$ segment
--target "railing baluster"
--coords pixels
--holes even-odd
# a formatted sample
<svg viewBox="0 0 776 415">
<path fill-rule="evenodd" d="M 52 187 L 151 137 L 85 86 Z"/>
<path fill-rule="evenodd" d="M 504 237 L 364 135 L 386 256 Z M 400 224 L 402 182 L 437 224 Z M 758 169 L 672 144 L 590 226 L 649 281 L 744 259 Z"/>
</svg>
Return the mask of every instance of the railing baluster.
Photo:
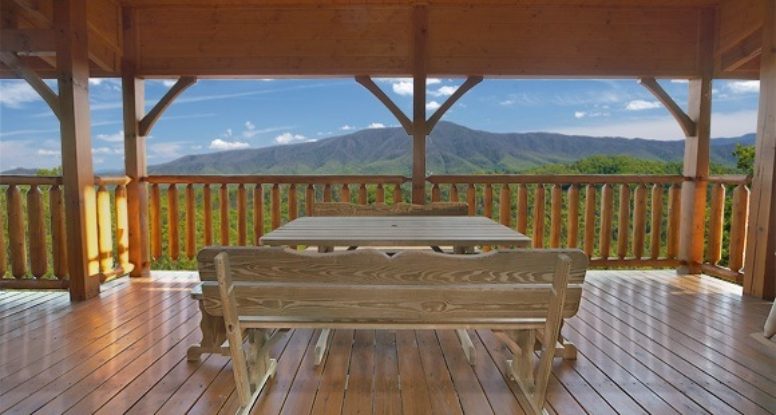
<svg viewBox="0 0 776 415">
<path fill-rule="evenodd" d="M 636 188 L 634 197 L 633 224 L 633 253 L 635 258 L 640 260 L 643 256 L 644 251 L 645 233 L 646 218 L 647 192 L 645 184 L 639 184 Z"/>
<path fill-rule="evenodd" d="M 534 198 L 533 221 L 533 248 L 544 248 L 544 236 L 545 214 L 545 187 L 541 184 L 537 184 Z"/>
<path fill-rule="evenodd" d="M 116 238 L 118 265 L 122 270 L 128 270 L 130 265 L 129 258 L 129 225 L 128 206 L 126 185 L 120 184 L 114 189 L 115 201 Z"/>
<path fill-rule="evenodd" d="M 281 222 L 280 190 L 278 183 L 274 183 L 271 190 L 271 226 L 273 230 L 279 227 Z M 330 195 L 330 188 L 329 193 Z"/>
<path fill-rule="evenodd" d="M 384 203 L 384 188 L 382 183 L 378 183 L 377 186 L 376 191 L 376 195 L 375 199 L 376 203 Z"/>
<path fill-rule="evenodd" d="M 27 266 L 26 239 L 24 227 L 24 219 L 22 207 L 22 197 L 19 188 L 14 185 L 10 185 L 7 190 L 7 204 L 8 216 L 9 250 L 11 258 L 11 267 L 12 275 L 19 280 L 27 274 Z"/>
<path fill-rule="evenodd" d="M 460 201 L 459 196 L 457 185 L 455 183 L 450 184 L 449 201 L 452 202 L 458 202 Z"/>
<path fill-rule="evenodd" d="M 313 209 L 315 202 L 315 190 L 313 184 L 308 184 L 306 188 L 305 195 L 306 216 L 313 216 Z"/>
<path fill-rule="evenodd" d="M 567 242 L 566 246 L 570 248 L 576 248 L 578 245 L 579 221 L 579 187 L 575 184 L 571 184 L 567 191 L 568 205 L 568 216 L 567 221 L 568 231 Z"/>
<path fill-rule="evenodd" d="M 359 187 L 359 204 L 364 205 L 368 203 L 368 194 L 366 183 L 361 183 Z"/>
<path fill-rule="evenodd" d="M 254 238 L 253 243 L 256 245 L 260 245 L 260 239 L 263 235 L 264 227 L 264 201 L 263 186 L 261 183 L 257 183 L 254 188 L 253 197 L 253 216 Z"/>
<path fill-rule="evenodd" d="M 725 186 L 719 182 L 712 184 L 710 217 L 709 218 L 707 235 L 708 235 L 706 258 L 706 262 L 716 265 L 720 261 L 722 254 L 722 237 L 724 221 Z"/>
<path fill-rule="evenodd" d="M 238 244 L 241 246 L 245 246 L 247 243 L 247 199 L 245 185 L 241 182 L 238 186 Z"/>
<path fill-rule="evenodd" d="M 626 183 L 620 185 L 618 229 L 618 238 L 617 255 L 620 259 L 624 259 L 627 255 L 629 234 L 630 204 L 630 186 Z"/>
<path fill-rule="evenodd" d="M 681 184 L 673 184 L 669 190 L 669 199 L 668 203 L 669 207 L 668 214 L 668 230 L 667 253 L 667 258 L 672 259 L 676 258 L 678 252 L 680 219 L 681 211 Z"/>
<path fill-rule="evenodd" d="M 604 184 L 602 188 L 601 209 L 601 225 L 599 237 L 600 258 L 607 259 L 610 255 L 611 234 L 613 203 L 613 190 L 612 186 L 608 184 Z"/>
<path fill-rule="evenodd" d="M 290 184 L 288 191 L 288 212 L 289 220 L 295 220 L 298 216 L 298 211 L 297 192 L 295 184 Z"/>
<path fill-rule="evenodd" d="M 27 194 L 27 206 L 28 226 L 30 246 L 29 246 L 31 266 L 31 273 L 36 278 L 41 278 L 46 274 L 48 262 L 46 244 L 46 235 L 44 213 L 44 208 L 42 198 L 42 194 L 38 186 L 32 185 Z M 109 226 L 111 221 L 108 221 Z"/>
<path fill-rule="evenodd" d="M 195 192 L 193 184 L 188 184 L 186 188 L 186 244 L 185 249 L 187 258 L 190 259 L 194 258 L 196 254 L 196 214 L 195 207 L 196 201 Z"/>
<path fill-rule="evenodd" d="M 327 183 L 324 186 L 323 197 L 323 201 L 327 203 L 332 201 L 332 189 L 331 184 Z"/>
<path fill-rule="evenodd" d="M 212 200 L 211 189 L 209 184 L 205 184 L 203 188 L 203 207 L 204 229 L 203 235 L 204 241 L 204 246 L 209 246 L 213 244 L 212 225 Z"/>
<path fill-rule="evenodd" d="M 403 198 L 402 194 L 401 185 L 400 183 L 396 183 L 394 186 L 393 191 L 393 196 L 394 204 L 402 203 L 403 202 Z"/>
<path fill-rule="evenodd" d="M 733 193 L 733 203 L 732 207 L 729 248 L 729 267 L 731 271 L 739 272 L 743 266 L 744 262 L 745 244 L 747 236 L 747 228 L 750 192 L 746 185 L 738 184 Z"/>
<path fill-rule="evenodd" d="M 0 212 L 0 279 L 4 278 L 7 271 L 7 247 L 5 235 L 6 230 L 5 223 L 5 216 L 6 216 L 4 212 Z"/>
<path fill-rule="evenodd" d="M 561 239 L 561 222 L 562 200 L 562 188 L 558 183 L 552 186 L 551 195 L 551 213 L 550 248 L 556 248 L 560 247 Z"/>
<path fill-rule="evenodd" d="M 651 219 L 650 232 L 651 232 L 650 255 L 651 259 L 656 259 L 660 257 L 660 249 L 663 209 L 663 186 L 659 184 L 654 184 L 652 188 L 651 201 Z"/>
<path fill-rule="evenodd" d="M 469 183 L 467 190 L 467 194 L 468 214 L 473 217 L 476 213 L 476 191 L 475 184 Z"/>
<path fill-rule="evenodd" d="M 220 205 L 220 243 L 225 246 L 229 245 L 230 235 L 230 224 L 229 211 L 230 207 L 228 187 L 227 183 L 222 183 L 220 187 L 220 195 L 219 199 Z"/>
<path fill-rule="evenodd" d="M 178 261 L 180 252 L 179 243 L 179 222 L 178 199 L 177 187 L 174 183 L 169 185 L 167 193 L 168 233 L 168 249 L 169 257 L 174 261 Z"/>
<path fill-rule="evenodd" d="M 484 197 L 484 216 L 493 219 L 493 189 L 491 184 L 487 183 L 485 186 Z"/>
<path fill-rule="evenodd" d="M 349 203 L 351 202 L 351 198 L 350 189 L 348 183 L 343 183 L 341 188 L 340 201 L 342 202 Z"/>
<path fill-rule="evenodd" d="M 160 195 L 159 185 L 155 183 L 151 185 L 151 206 L 149 214 L 149 218 L 151 230 L 151 238 L 150 242 L 151 246 L 151 253 L 154 259 L 159 259 L 162 255 L 162 249 L 161 218 Z"/>
<path fill-rule="evenodd" d="M 516 207 L 517 211 L 516 216 L 516 230 L 520 233 L 525 234 L 527 233 L 528 213 L 528 189 L 526 184 L 522 183 L 518 185 Z"/>
<path fill-rule="evenodd" d="M 500 193 L 499 206 L 499 220 L 502 225 L 509 227 L 511 226 L 511 195 L 510 188 L 508 184 L 505 183 L 501 185 Z"/>
<path fill-rule="evenodd" d="M 431 200 L 433 202 L 437 202 L 441 201 L 441 192 L 440 187 L 438 183 L 434 183 L 432 187 L 432 191 Z"/>
<path fill-rule="evenodd" d="M 596 212 L 596 189 L 594 185 L 590 184 L 586 185 L 585 206 L 585 219 L 584 252 L 589 257 L 593 257 L 595 232 Z"/>
<path fill-rule="evenodd" d="M 57 185 L 52 185 L 49 191 L 52 239 L 53 261 L 53 269 L 55 277 L 59 279 L 65 279 L 68 275 L 68 270 L 65 228 L 65 215 L 61 188 Z M 0 277 L 5 273 L 0 272 Z"/>
</svg>

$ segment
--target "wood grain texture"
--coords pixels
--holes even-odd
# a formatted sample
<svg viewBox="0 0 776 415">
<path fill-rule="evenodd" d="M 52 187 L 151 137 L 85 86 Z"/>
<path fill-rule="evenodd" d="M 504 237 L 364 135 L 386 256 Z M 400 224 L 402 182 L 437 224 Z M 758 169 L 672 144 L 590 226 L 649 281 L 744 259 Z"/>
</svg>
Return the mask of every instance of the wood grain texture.
<svg viewBox="0 0 776 415">
<path fill-rule="evenodd" d="M 41 278 L 46 274 L 48 266 L 48 254 L 46 244 L 46 236 L 47 236 L 42 193 L 38 186 L 31 186 L 27 194 L 27 217 L 29 240 L 30 267 L 31 273 L 35 278 Z"/>
<path fill-rule="evenodd" d="M 24 215 L 22 207 L 22 196 L 18 186 L 10 185 L 6 191 L 7 214 L 8 220 L 9 250 L 11 261 L 11 273 L 17 279 L 23 278 L 27 273 L 26 232 L 24 228 Z"/>
</svg>

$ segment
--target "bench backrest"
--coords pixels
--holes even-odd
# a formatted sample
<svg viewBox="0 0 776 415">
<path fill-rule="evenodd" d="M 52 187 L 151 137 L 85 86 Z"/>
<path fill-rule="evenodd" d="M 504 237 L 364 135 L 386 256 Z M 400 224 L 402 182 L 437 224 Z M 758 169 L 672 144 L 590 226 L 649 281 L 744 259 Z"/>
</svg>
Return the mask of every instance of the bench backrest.
<svg viewBox="0 0 776 415">
<path fill-rule="evenodd" d="M 392 205 L 380 204 L 367 205 L 339 202 L 321 202 L 313 204 L 313 216 L 405 216 L 409 215 L 416 216 L 464 216 L 468 214 L 468 206 L 466 203 L 447 202 L 434 202 L 430 204 L 423 205 L 419 205 L 404 203 L 400 203 Z"/>
<path fill-rule="evenodd" d="M 224 251 L 228 254 L 238 313 L 242 316 L 259 316 L 268 320 L 289 319 L 296 321 L 337 320 L 382 321 L 390 323 L 411 323 L 476 324 L 490 321 L 515 322 L 520 319 L 546 318 L 556 267 L 562 254 L 571 261 L 563 317 L 572 317 L 578 309 L 588 259 L 581 250 L 504 250 L 475 255 L 454 255 L 417 251 L 403 251 L 393 256 L 369 249 L 321 254 L 295 251 L 280 247 L 208 247 L 198 253 L 199 273 L 202 281 L 203 305 L 209 314 L 219 316 L 223 314 L 214 263 L 215 256 Z"/>
</svg>

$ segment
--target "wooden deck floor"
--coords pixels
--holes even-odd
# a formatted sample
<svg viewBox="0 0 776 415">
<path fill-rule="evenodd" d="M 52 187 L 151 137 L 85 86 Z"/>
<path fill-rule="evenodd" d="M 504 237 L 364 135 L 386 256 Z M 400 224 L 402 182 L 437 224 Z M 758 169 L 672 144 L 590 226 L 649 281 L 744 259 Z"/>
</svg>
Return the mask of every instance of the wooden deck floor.
<svg viewBox="0 0 776 415">
<path fill-rule="evenodd" d="M 776 344 L 758 340 L 750 334 L 760 331 L 770 303 L 740 296 L 740 288 L 706 277 L 676 277 L 672 271 L 590 271 L 579 315 L 567 322 L 564 332 L 581 350 L 578 361 L 555 361 L 549 392 L 550 411 L 559 414 L 711 413 L 776 414 Z M 212 355 L 195 364 L 185 361 L 185 348 L 198 340 L 198 309 L 186 293 L 195 280 L 193 273 L 155 272 L 152 280 L 119 280 L 105 285 L 100 298 L 71 306 L 65 293 L 0 291 L 0 412 L 61 414 L 234 413 L 235 404 L 234 385 L 228 358 Z M 311 364 L 316 331 L 295 330 L 278 343 L 274 354 L 279 357 L 279 372 L 254 409 L 254 414 L 351 414 L 374 413 L 435 414 L 521 414 L 513 384 L 504 379 L 504 362 L 509 352 L 490 331 L 473 332 L 478 361 L 475 367 L 468 366 L 453 331 L 336 331 L 333 337 L 333 346 L 324 369 L 318 370 Z"/>
</svg>

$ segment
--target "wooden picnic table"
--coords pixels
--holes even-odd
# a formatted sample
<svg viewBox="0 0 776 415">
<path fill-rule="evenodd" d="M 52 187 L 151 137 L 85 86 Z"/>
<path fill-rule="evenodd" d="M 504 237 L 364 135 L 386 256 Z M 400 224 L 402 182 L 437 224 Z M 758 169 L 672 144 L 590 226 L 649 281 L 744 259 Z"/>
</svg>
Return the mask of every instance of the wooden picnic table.
<svg viewBox="0 0 776 415">
<path fill-rule="evenodd" d="M 464 253 L 472 251 L 474 247 L 484 245 L 521 247 L 529 247 L 531 242 L 530 238 L 486 217 L 477 216 L 330 216 L 313 216 L 296 219 L 272 231 L 261 238 L 261 243 L 265 245 L 279 246 L 284 245 L 293 246 L 298 245 L 317 246 L 321 252 L 327 252 L 336 247 L 381 246 L 385 247 L 452 246 L 455 253 Z M 467 358 L 472 365 L 475 361 L 474 346 L 466 330 L 456 330 Z M 320 362 L 328 346 L 330 329 L 323 329 L 316 346 L 316 363 Z"/>
</svg>

